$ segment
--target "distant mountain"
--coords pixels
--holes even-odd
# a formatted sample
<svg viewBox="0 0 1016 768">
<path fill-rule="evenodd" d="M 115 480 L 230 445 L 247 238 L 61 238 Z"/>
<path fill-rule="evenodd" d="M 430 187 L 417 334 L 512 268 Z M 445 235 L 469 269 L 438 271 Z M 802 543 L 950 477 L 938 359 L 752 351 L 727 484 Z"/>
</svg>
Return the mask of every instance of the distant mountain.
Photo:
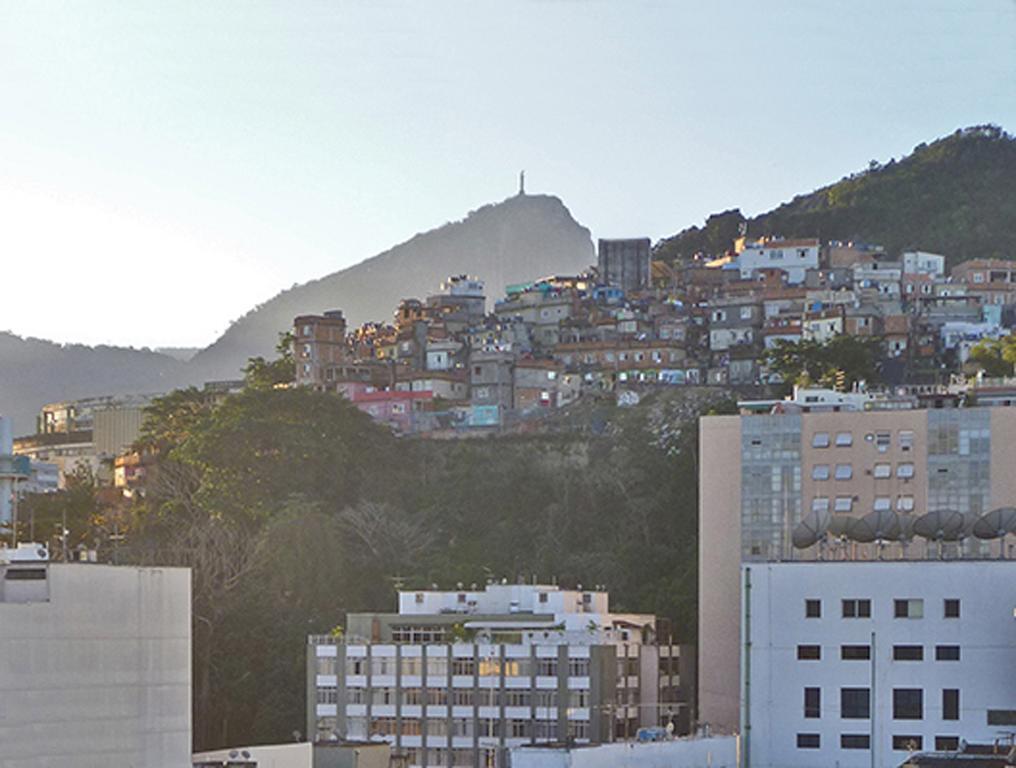
<svg viewBox="0 0 1016 768">
<path fill-rule="evenodd" d="M 35 431 L 35 418 L 42 405 L 52 402 L 111 394 L 137 394 L 158 393 L 192 382 L 192 374 L 185 363 L 162 354 L 147 351 L 105 346 L 61 345 L 33 338 L 26 339 L 0 331 L 0 414 L 13 417 L 16 434 L 29 434 Z"/>
<path fill-rule="evenodd" d="M 214 344 L 198 353 L 190 363 L 219 377 L 239 369 L 251 355 L 271 355 L 279 332 L 289 328 L 295 315 L 341 308 L 351 326 L 368 321 L 390 321 L 400 299 L 410 297 L 422 298 L 436 291 L 441 281 L 450 275 L 466 273 L 486 281 L 488 297 L 498 298 L 506 285 L 553 273 L 572 273 L 586 268 L 596 261 L 589 230 L 578 224 L 558 197 L 539 195 L 518 195 L 469 213 L 465 219 L 428 231 L 354 266 L 285 291 L 235 322 Z"/>
<path fill-rule="evenodd" d="M 718 254 L 729 248 L 741 224 L 747 222 L 748 236 L 818 237 L 824 240 L 852 240 L 880 244 L 892 254 L 919 249 L 945 254 L 950 265 L 975 257 L 1016 258 L 1016 159 L 1016 139 L 995 126 L 979 126 L 961 130 L 937 141 L 917 146 L 909 156 L 882 164 L 873 161 L 869 168 L 809 194 L 801 195 L 769 212 L 747 220 L 737 209 L 710 216 L 703 227 L 692 227 L 659 242 L 655 248 L 656 258 L 673 259 L 700 253 Z"/>
<path fill-rule="evenodd" d="M 426 297 L 449 275 L 467 273 L 485 280 L 489 298 L 499 297 L 505 285 L 552 273 L 573 273 L 594 264 L 594 251 L 589 230 L 579 225 L 558 198 L 544 195 L 519 195 L 469 213 L 465 219 L 434 229 L 352 267 L 283 292 L 238 320 L 211 346 L 190 357 L 189 350 L 167 349 L 161 353 L 111 347 L 66 346 L 0 333 L 0 412 L 15 417 L 18 434 L 33 431 L 36 411 L 47 402 L 105 394 L 150 393 L 210 380 L 238 378 L 249 356 L 273 354 L 279 332 L 289 328 L 295 315 L 341 308 L 352 326 L 367 321 L 389 321 L 402 297 Z"/>
</svg>

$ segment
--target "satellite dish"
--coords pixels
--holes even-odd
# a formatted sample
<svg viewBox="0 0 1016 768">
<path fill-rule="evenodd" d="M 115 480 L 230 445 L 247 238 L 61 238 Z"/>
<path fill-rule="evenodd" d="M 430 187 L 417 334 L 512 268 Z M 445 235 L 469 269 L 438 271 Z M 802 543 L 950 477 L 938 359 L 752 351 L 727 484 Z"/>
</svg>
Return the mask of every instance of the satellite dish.
<svg viewBox="0 0 1016 768">
<path fill-rule="evenodd" d="M 792 545 L 798 549 L 805 549 L 812 546 L 824 537 L 829 523 L 829 513 L 813 511 L 804 518 L 794 529 L 792 533 Z"/>
<path fill-rule="evenodd" d="M 897 518 L 899 526 L 899 532 L 896 538 L 901 542 L 906 542 L 913 538 L 914 534 L 914 528 L 917 518 L 909 514 L 898 514 Z"/>
<path fill-rule="evenodd" d="M 934 541 L 957 541 L 962 537 L 966 520 L 960 512 L 953 510 L 935 510 L 922 515 L 914 522 L 914 532 L 924 538 Z"/>
<path fill-rule="evenodd" d="M 863 517 L 854 519 L 848 529 L 847 533 L 848 537 L 857 542 L 866 543 L 895 539 L 899 536 L 900 527 L 897 514 L 890 510 L 878 510 L 869 513 Z"/>
<path fill-rule="evenodd" d="M 830 535 L 837 537 L 842 537 L 847 536 L 855 518 L 848 515 L 832 515 L 827 526 L 827 530 Z"/>
<path fill-rule="evenodd" d="M 1016 507 L 1002 507 L 991 511 L 982 516 L 974 523 L 973 534 L 980 539 L 988 539 L 1001 538 L 1010 533 L 1016 533 Z"/>
</svg>

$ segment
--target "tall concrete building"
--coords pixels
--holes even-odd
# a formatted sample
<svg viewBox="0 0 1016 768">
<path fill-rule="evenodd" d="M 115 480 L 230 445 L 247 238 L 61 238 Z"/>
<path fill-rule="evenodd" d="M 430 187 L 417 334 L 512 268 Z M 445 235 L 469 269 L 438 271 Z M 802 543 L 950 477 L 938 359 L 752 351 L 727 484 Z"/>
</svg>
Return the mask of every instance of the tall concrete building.
<svg viewBox="0 0 1016 768">
<path fill-rule="evenodd" d="M 308 649 L 308 731 L 322 741 L 384 737 L 409 766 L 505 766 L 508 748 L 523 744 L 572 740 L 578 743 L 598 743 L 633 737 L 640 727 L 673 723 L 679 732 L 687 726 L 693 677 L 692 656 L 660 635 L 654 616 L 610 613 L 606 592 L 561 590 L 554 586 L 491 584 L 483 590 L 400 592 L 398 614 L 350 614 L 344 637 L 311 637 Z"/>
<path fill-rule="evenodd" d="M 0 550 L 0 768 L 49 768 L 72 765 L 78 768 L 129 766 L 136 768 L 180 768 L 191 763 L 190 571 L 182 568 L 139 568 L 84 564 L 51 564 L 39 545 L 23 545 L 15 550 Z"/>
<path fill-rule="evenodd" d="M 633 238 L 631 239 L 599 239 L 598 244 L 598 271 L 600 283 L 620 288 L 626 293 L 641 291 L 651 284 L 651 243 L 649 238 Z"/>
<path fill-rule="evenodd" d="M 320 315 L 307 315 L 297 316 L 294 320 L 294 355 L 296 362 L 296 384 L 322 389 L 326 384 L 325 378 L 328 367 L 351 361 L 346 340 L 347 323 L 341 310 L 332 310 Z"/>
<path fill-rule="evenodd" d="M 1016 409 L 1009 407 L 922 409 L 909 399 L 811 390 L 798 392 L 795 400 L 744 404 L 741 415 L 706 417 L 700 421 L 699 652 L 699 720 L 730 732 L 742 726 L 744 683 L 741 667 L 743 634 L 742 565 L 755 563 L 901 560 L 914 561 L 965 560 L 978 561 L 1014 556 L 1016 533 L 1005 528 L 1006 508 L 1016 505 Z"/>
<path fill-rule="evenodd" d="M 742 566 L 744 621 L 742 741 L 743 768 L 792 768 L 898 766 L 914 751 L 958 752 L 961 743 L 1005 743 L 1016 730 L 1016 560 L 934 560 L 774 562 L 746 563 Z"/>
</svg>

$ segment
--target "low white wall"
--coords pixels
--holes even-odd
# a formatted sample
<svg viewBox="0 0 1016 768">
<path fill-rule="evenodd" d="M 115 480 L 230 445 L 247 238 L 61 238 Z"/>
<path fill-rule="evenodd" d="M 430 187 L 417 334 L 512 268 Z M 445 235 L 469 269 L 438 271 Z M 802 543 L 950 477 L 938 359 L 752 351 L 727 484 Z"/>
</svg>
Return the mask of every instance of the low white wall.
<svg viewBox="0 0 1016 768">
<path fill-rule="evenodd" d="M 725 736 L 706 738 L 647 743 L 635 743 L 631 742 L 567 749 L 560 747 L 522 747 L 511 750 L 511 768 L 736 768 L 738 756 L 737 737 Z"/>
</svg>

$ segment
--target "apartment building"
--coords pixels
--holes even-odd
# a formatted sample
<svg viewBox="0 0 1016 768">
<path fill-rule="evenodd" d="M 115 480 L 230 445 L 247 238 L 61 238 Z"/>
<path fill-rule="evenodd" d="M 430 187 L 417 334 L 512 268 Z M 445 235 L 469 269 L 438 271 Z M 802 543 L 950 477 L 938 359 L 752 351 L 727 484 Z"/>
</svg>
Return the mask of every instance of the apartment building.
<svg viewBox="0 0 1016 768">
<path fill-rule="evenodd" d="M 14 549 L 0 549 L 0 672 L 0 766 L 23 768 L 134 766 L 138 768 L 178 768 L 189 765 L 191 745 L 191 641 L 190 570 L 182 568 L 136 568 L 91 564 L 49 563 L 45 548 L 31 543 Z"/>
<path fill-rule="evenodd" d="M 956 752 L 962 743 L 992 743 L 1016 732 L 1016 560 L 894 561 L 786 562 L 747 563 L 742 566 L 744 667 L 742 745 L 744 768 L 792 768 L 897 766 L 915 751 Z"/>
<path fill-rule="evenodd" d="M 634 736 L 640 727 L 674 723 L 678 732 L 688 730 L 693 682 L 692 654 L 663 637 L 653 615 L 610 613 L 607 592 L 566 590 L 550 585 L 492 584 L 481 590 L 399 592 L 398 614 L 350 614 L 344 635 L 308 638 L 308 732 L 320 740 L 384 737 L 409 766 L 504 766 L 508 748 L 525 744 L 572 740 L 576 743 L 601 743 Z"/>
<path fill-rule="evenodd" d="M 1016 531 L 992 529 L 992 514 L 1016 505 L 1016 409 L 1001 406 L 921 410 L 913 398 L 803 390 L 793 400 L 743 404 L 741 415 L 706 417 L 700 420 L 699 653 L 699 719 L 725 731 L 738 729 L 741 719 L 742 564 L 793 561 L 876 561 L 880 559 L 980 561 L 1016 555 Z"/>
<path fill-rule="evenodd" d="M 294 318 L 294 356 L 296 360 L 296 384 L 322 389 L 326 384 L 325 375 L 329 367 L 351 362 L 346 339 L 347 324 L 341 310 L 333 310 L 320 315 L 302 315 Z"/>
<path fill-rule="evenodd" d="M 651 282 L 651 258 L 652 246 L 649 238 L 631 238 L 629 239 L 599 239 L 598 244 L 598 273 L 600 282 L 605 285 L 618 287 L 627 294 L 647 289 Z"/>
</svg>

